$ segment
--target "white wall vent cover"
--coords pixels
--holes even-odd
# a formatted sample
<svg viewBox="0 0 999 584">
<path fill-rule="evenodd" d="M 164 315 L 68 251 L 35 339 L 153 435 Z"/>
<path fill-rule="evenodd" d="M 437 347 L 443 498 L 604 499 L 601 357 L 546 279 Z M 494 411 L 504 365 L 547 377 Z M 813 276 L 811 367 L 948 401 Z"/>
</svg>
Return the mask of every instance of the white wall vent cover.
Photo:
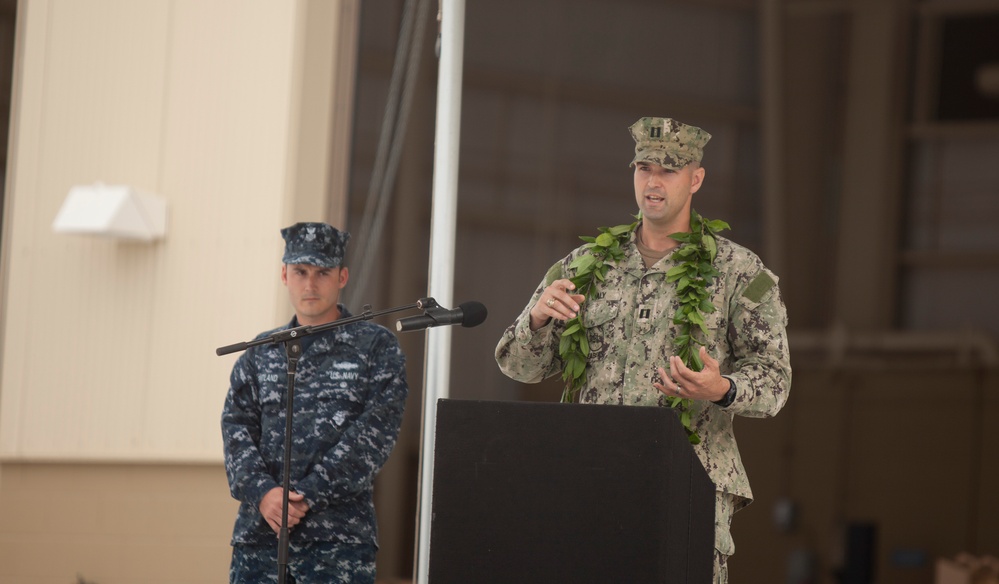
<svg viewBox="0 0 999 584">
<path fill-rule="evenodd" d="M 164 237 L 166 229 L 166 200 L 159 196 L 140 192 L 127 185 L 106 185 L 99 183 L 91 185 L 78 185 L 71 188 L 53 223 L 53 230 L 58 233 L 95 235 L 134 240 L 152 241 Z"/>
</svg>

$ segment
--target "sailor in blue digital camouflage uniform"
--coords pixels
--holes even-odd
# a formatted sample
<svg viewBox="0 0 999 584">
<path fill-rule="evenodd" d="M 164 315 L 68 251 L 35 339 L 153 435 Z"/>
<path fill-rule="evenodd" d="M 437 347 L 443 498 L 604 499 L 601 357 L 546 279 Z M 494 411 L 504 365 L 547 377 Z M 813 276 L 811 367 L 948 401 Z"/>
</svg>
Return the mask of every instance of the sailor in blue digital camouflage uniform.
<svg viewBox="0 0 999 584">
<path fill-rule="evenodd" d="M 681 263 L 672 255 L 680 243 L 670 235 L 691 230 L 691 202 L 707 174 L 700 161 L 710 133 L 669 118 L 644 117 L 629 128 L 635 142 L 634 193 L 642 219 L 622 248 L 625 257 L 613 264 L 588 299 L 573 292 L 574 262 L 588 251 L 580 246 L 551 267 L 518 318 L 505 331 L 494 354 L 504 374 L 521 382 L 534 383 L 562 371 L 558 349 L 565 322 L 583 311 L 590 353 L 585 367 L 586 381 L 579 394 L 583 403 L 649 406 L 663 406 L 665 395 L 692 399 L 691 426 L 702 440 L 693 447 L 716 488 L 714 583 L 728 582 L 728 558 L 736 551 L 729 528 L 734 513 L 751 502 L 753 496 L 734 435 L 733 416 L 769 417 L 778 413 L 788 398 L 791 380 L 786 311 L 776 277 L 753 252 L 723 237 L 717 237 L 717 253 L 712 265 L 719 273 L 707 291 L 714 309 L 704 314 L 703 336 L 698 333 L 699 354 L 704 367 L 700 372 L 687 368 L 678 356 L 678 327 L 674 320 L 680 305 L 677 287 L 666 275 Z"/>
<path fill-rule="evenodd" d="M 377 535 L 371 484 L 396 443 L 408 390 L 405 374 L 405 358 L 393 333 L 368 321 L 361 321 L 303 338 L 295 385 L 293 437 L 289 501 L 289 584 L 374 583 Z M 286 399 L 287 359 L 284 345 L 269 343 L 250 348 L 241 355 L 233 368 L 221 422 L 226 470 L 232 496 L 241 502 L 233 531 L 230 583 L 277 582 L 277 546 L 281 522 Z M 338 299 L 348 280 L 348 268 L 342 264 L 349 234 L 324 223 L 299 223 L 280 231 L 286 243 L 281 274 L 296 315 L 285 327 L 262 333 L 259 338 L 286 328 L 327 323 L 350 315 Z"/>
</svg>

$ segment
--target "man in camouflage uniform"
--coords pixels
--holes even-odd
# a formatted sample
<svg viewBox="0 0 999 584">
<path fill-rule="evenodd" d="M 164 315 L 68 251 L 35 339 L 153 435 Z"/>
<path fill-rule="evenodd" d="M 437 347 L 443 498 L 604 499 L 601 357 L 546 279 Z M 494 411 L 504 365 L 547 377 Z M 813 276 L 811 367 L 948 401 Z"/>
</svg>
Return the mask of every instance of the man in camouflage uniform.
<svg viewBox="0 0 999 584">
<path fill-rule="evenodd" d="M 516 321 L 504 333 L 494 353 L 503 373 L 518 381 L 532 383 L 562 372 L 558 344 L 566 321 L 583 309 L 589 347 L 586 384 L 580 391 L 580 402 L 588 403 L 666 407 L 665 396 L 678 396 L 693 399 L 691 427 L 702 440 L 694 449 L 716 488 L 715 583 L 728 582 L 727 560 L 735 551 L 730 532 L 732 514 L 752 501 L 752 495 L 733 432 L 733 416 L 768 417 L 775 415 L 787 400 L 791 378 L 786 330 L 786 313 L 776 278 L 753 252 L 719 236 L 714 267 L 721 273 L 708 289 L 716 311 L 706 315 L 708 333 L 699 354 L 705 366 L 699 373 L 685 367 L 673 342 L 680 332 L 673 319 L 679 307 L 675 284 L 666 282 L 666 273 L 679 263 L 670 257 L 679 243 L 668 235 L 690 231 L 691 198 L 704 182 L 705 170 L 700 165 L 703 148 L 711 136 L 702 130 L 667 118 L 643 118 L 629 128 L 636 143 L 634 186 L 642 221 L 624 248 L 625 258 L 611 268 L 589 299 L 573 292 L 571 263 L 587 251 L 581 246 L 551 268 Z"/>
<path fill-rule="evenodd" d="M 293 454 L 291 464 L 288 521 L 290 532 L 288 584 L 374 583 L 377 541 L 371 482 L 389 455 L 397 438 L 408 391 L 405 374 L 405 360 L 395 336 L 383 327 L 362 320 L 302 338 L 302 352 L 297 367 L 293 419 Z M 283 465 L 286 410 L 287 360 L 285 345 L 269 343 L 249 348 L 235 363 L 222 417 L 225 464 L 232 496 L 241 502 L 233 531 L 230 583 L 277 582 L 277 536 L 281 527 Z M 342 265 L 349 234 L 322 223 L 299 223 L 281 231 L 286 245 L 280 277 L 288 289 L 295 316 L 287 326 L 260 334 L 259 338 L 290 327 L 320 325 L 351 315 L 337 300 L 348 279 L 348 268 Z"/>
</svg>

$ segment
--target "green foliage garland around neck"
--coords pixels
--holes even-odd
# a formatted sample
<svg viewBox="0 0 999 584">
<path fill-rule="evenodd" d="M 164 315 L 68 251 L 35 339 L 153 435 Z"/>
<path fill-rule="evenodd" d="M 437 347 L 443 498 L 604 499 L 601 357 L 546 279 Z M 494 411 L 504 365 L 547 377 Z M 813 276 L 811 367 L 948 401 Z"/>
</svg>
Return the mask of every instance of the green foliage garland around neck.
<svg viewBox="0 0 999 584">
<path fill-rule="evenodd" d="M 705 344 L 708 332 L 704 315 L 715 311 L 708 289 L 719 272 L 712 266 L 717 253 L 716 233 L 730 228 L 726 222 L 719 220 L 706 220 L 691 208 L 691 232 L 672 233 L 669 237 L 681 243 L 670 257 L 679 263 L 667 272 L 667 283 L 676 283 L 680 306 L 673 320 L 680 332 L 674 343 L 678 355 L 687 367 L 695 371 L 703 370 L 703 364 L 699 356 L 699 347 Z M 592 292 L 603 282 L 609 267 L 625 258 L 623 248 L 642 220 L 639 214 L 634 223 L 608 228 L 602 227 L 597 237 L 581 236 L 588 251 L 574 260 L 569 268 L 573 273 L 570 279 L 576 287 L 574 293 L 590 298 Z M 585 307 L 577 316 L 567 322 L 560 341 L 559 354 L 563 363 L 563 380 L 565 384 L 561 399 L 562 403 L 571 403 L 586 384 L 586 366 L 589 350 L 584 319 Z M 700 442 L 699 436 L 692 430 L 690 409 L 693 404 L 691 399 L 664 395 L 669 406 L 679 411 L 680 420 L 692 445 Z"/>
</svg>

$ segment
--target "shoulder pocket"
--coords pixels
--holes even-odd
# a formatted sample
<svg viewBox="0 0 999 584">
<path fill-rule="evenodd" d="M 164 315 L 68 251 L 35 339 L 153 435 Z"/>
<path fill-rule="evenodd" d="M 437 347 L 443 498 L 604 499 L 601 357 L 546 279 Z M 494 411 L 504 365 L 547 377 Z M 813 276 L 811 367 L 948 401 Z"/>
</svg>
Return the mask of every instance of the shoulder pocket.
<svg viewBox="0 0 999 584">
<path fill-rule="evenodd" d="M 739 301 L 745 305 L 753 308 L 757 306 L 775 290 L 777 285 L 776 277 L 767 270 L 764 269 L 755 276 L 745 288 L 740 296 Z"/>
</svg>

